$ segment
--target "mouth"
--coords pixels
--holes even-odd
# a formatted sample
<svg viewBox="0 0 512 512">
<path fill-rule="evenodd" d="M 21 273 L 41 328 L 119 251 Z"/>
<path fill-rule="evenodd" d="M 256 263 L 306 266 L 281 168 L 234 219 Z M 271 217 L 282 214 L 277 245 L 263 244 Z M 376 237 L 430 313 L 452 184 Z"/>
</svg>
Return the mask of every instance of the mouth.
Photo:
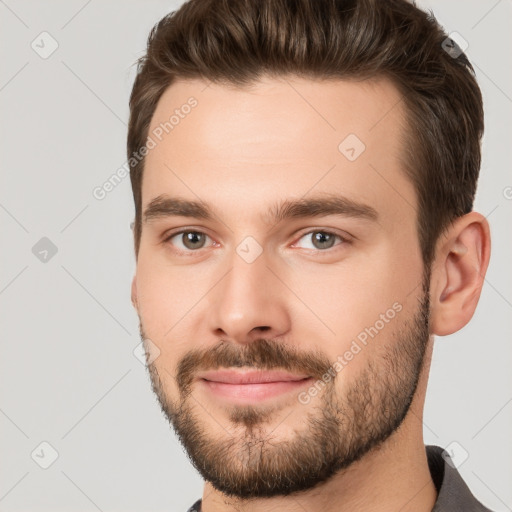
<svg viewBox="0 0 512 512">
<path fill-rule="evenodd" d="M 209 393 L 221 398 L 244 403 L 251 402 L 256 402 L 272 398 L 285 393 L 296 391 L 312 381 L 312 377 L 302 374 L 293 374 L 283 371 L 263 371 L 217 370 L 215 371 L 203 372 L 198 375 L 198 380 Z"/>
<path fill-rule="evenodd" d="M 293 374 L 283 371 L 273 371 L 251 370 L 246 371 L 234 370 L 216 370 L 200 373 L 198 377 L 211 382 L 240 385 L 249 384 L 260 384 L 276 382 L 297 382 L 309 378 L 309 376 L 304 374 Z"/>
</svg>

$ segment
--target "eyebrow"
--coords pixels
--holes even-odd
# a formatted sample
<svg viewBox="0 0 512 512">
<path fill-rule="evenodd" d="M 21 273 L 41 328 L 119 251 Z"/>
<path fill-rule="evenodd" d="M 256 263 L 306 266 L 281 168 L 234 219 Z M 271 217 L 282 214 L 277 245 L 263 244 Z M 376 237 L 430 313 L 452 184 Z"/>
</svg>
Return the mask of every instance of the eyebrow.
<svg viewBox="0 0 512 512">
<path fill-rule="evenodd" d="M 334 215 L 357 218 L 377 222 L 379 217 L 377 211 L 371 206 L 357 202 L 342 196 L 334 195 L 321 195 L 306 199 L 302 198 L 292 200 L 288 199 L 277 203 L 271 206 L 262 218 L 267 224 L 276 224 L 286 219 L 307 218 Z M 180 216 L 212 221 L 216 216 L 211 208 L 205 203 L 201 201 L 187 200 L 163 194 L 154 198 L 148 205 L 144 211 L 143 222 L 147 223 L 153 220 L 175 216 Z"/>
</svg>

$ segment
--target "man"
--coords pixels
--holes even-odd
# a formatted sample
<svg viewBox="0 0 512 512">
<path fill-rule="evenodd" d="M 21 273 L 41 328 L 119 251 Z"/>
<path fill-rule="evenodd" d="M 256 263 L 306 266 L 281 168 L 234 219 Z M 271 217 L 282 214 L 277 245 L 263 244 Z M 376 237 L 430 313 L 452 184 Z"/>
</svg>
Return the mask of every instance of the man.
<svg viewBox="0 0 512 512">
<path fill-rule="evenodd" d="M 454 333 L 468 323 L 476 309 L 489 259 L 490 239 L 488 221 L 472 209 L 480 163 L 480 142 L 483 130 L 482 98 L 469 61 L 432 18 L 405 0 L 305 0 L 223 1 L 190 1 L 160 21 L 150 34 L 146 55 L 140 61 L 130 101 L 128 148 L 135 205 L 134 237 L 137 266 L 132 285 L 132 301 L 138 313 L 153 390 L 195 467 L 205 479 L 204 495 L 190 509 L 205 512 L 252 511 L 488 511 L 472 494 L 445 451 L 423 443 L 422 416 L 434 336 Z"/>
</svg>

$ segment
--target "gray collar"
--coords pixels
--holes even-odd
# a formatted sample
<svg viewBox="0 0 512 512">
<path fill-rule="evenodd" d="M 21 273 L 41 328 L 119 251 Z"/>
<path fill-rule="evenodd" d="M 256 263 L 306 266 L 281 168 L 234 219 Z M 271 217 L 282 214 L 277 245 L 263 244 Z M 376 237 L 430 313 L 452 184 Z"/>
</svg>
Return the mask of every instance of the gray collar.
<svg viewBox="0 0 512 512">
<path fill-rule="evenodd" d="M 476 499 L 460 475 L 448 453 L 439 446 L 430 445 L 426 447 L 427 456 L 430 472 L 438 494 L 436 502 L 432 512 L 449 512 L 462 510 L 465 512 L 492 512 Z"/>
</svg>

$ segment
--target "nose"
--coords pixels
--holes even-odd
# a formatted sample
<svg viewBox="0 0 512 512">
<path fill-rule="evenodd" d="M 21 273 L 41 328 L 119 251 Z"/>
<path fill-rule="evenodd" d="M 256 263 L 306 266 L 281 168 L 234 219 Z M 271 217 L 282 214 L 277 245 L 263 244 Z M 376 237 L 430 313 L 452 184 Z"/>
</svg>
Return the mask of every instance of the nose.
<svg viewBox="0 0 512 512">
<path fill-rule="evenodd" d="M 220 338 L 243 344 L 248 343 L 257 338 L 273 338 L 284 334 L 290 330 L 290 317 L 286 301 L 286 288 L 276 276 L 277 272 L 273 270 L 264 251 L 257 259 L 249 263 L 235 252 L 229 262 L 229 268 L 227 272 L 209 295 L 208 313 L 210 332 Z"/>
</svg>

